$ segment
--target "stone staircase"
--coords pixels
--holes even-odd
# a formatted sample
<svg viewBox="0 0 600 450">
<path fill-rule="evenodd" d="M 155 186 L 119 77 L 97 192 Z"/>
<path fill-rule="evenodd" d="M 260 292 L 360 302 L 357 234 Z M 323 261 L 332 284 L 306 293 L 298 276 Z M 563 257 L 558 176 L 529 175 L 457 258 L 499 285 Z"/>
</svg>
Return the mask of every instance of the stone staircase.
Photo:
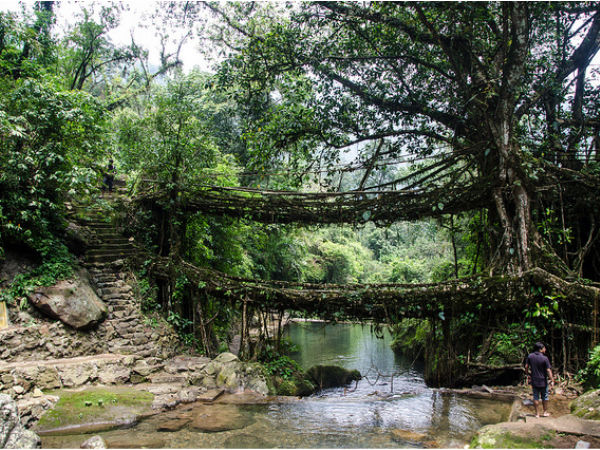
<svg viewBox="0 0 600 450">
<path fill-rule="evenodd" d="M 170 356 L 174 352 L 161 349 L 158 345 L 159 333 L 150 330 L 144 323 L 140 305 L 136 298 L 132 287 L 127 280 L 128 272 L 123 269 L 128 257 L 136 255 L 136 249 L 132 238 L 128 239 L 123 234 L 122 229 L 104 220 L 107 214 L 100 206 L 87 210 L 82 218 L 78 219 L 79 224 L 87 228 L 95 238 L 86 250 L 83 258 L 84 264 L 90 274 L 92 283 L 98 295 L 108 307 L 108 316 L 100 328 L 105 330 L 106 344 L 108 353 L 135 355 L 141 357 L 157 356 L 162 357 Z"/>
</svg>

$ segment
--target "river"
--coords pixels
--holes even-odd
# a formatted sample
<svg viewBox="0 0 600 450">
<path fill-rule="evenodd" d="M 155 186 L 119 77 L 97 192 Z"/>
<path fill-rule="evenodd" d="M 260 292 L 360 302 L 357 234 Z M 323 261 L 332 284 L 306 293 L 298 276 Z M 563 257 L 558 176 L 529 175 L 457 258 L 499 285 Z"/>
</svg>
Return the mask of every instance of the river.
<svg viewBox="0 0 600 450">
<path fill-rule="evenodd" d="M 111 447 L 228 448 L 322 448 L 463 447 L 481 426 L 506 420 L 510 412 L 510 405 L 502 402 L 468 398 L 450 394 L 443 394 L 426 386 L 419 365 L 395 354 L 391 349 L 389 332 L 377 337 L 368 325 L 346 324 L 333 325 L 314 322 L 298 322 L 290 325 L 287 331 L 289 337 L 300 349 L 293 356 L 305 370 L 314 365 L 340 365 L 350 369 L 357 369 L 365 376 L 362 380 L 345 388 L 334 388 L 298 401 L 245 405 L 233 401 L 229 404 L 213 405 L 207 408 L 225 408 L 218 414 L 233 415 L 237 418 L 239 429 L 219 432 L 205 433 L 184 428 L 176 432 L 157 432 L 158 425 L 167 418 L 154 416 L 127 430 L 116 430 L 100 433 Z M 78 447 L 86 436 L 53 436 L 44 438 L 43 447 Z M 189 414 L 201 414 L 193 405 L 184 405 L 183 410 Z"/>
</svg>

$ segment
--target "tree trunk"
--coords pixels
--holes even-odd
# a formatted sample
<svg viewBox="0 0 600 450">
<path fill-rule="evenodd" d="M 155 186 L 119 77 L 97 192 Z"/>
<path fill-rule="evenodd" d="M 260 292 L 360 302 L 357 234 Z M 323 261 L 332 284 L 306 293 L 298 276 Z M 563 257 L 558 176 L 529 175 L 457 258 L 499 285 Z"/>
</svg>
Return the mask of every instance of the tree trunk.
<svg viewBox="0 0 600 450">
<path fill-rule="evenodd" d="M 527 189 L 527 184 L 521 164 L 520 151 L 512 136 L 512 127 L 508 117 L 496 124 L 490 125 L 493 137 L 498 153 L 497 177 L 499 182 L 493 192 L 493 198 L 502 229 L 502 235 L 499 245 L 499 262 L 504 266 L 507 274 L 520 275 L 532 267 L 531 256 L 531 240 L 535 233 L 532 226 L 530 194 Z"/>
</svg>

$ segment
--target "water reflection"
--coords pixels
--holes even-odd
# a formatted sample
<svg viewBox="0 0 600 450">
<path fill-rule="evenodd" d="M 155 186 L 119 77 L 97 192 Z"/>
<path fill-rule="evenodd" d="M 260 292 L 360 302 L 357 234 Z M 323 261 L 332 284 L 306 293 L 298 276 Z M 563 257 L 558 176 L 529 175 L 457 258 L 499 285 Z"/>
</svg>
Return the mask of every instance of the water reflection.
<svg viewBox="0 0 600 450">
<path fill-rule="evenodd" d="M 470 399 L 453 395 L 445 395 L 425 387 L 420 366 L 393 353 L 390 348 L 390 337 L 387 332 L 382 340 L 372 334 L 368 326 L 344 324 L 298 323 L 288 329 L 289 336 L 301 349 L 294 356 L 305 369 L 317 364 L 334 364 L 357 370 L 368 376 L 350 389 L 338 388 L 326 390 L 314 396 L 293 402 L 264 404 L 196 405 L 183 405 L 173 411 L 147 419 L 131 429 L 101 433 L 110 448 L 139 448 L 143 447 L 198 448 L 320 448 L 463 447 L 477 429 L 486 424 L 506 420 L 510 410 L 509 404 L 480 399 Z M 199 424 L 194 422 L 201 414 L 220 420 L 224 417 L 239 417 L 240 421 L 225 427 L 227 431 L 211 432 L 199 431 Z M 42 441 L 44 448 L 77 448 L 88 436 L 45 436 Z M 189 423 L 176 431 L 158 432 L 165 420 L 179 416 L 190 417 Z"/>
</svg>

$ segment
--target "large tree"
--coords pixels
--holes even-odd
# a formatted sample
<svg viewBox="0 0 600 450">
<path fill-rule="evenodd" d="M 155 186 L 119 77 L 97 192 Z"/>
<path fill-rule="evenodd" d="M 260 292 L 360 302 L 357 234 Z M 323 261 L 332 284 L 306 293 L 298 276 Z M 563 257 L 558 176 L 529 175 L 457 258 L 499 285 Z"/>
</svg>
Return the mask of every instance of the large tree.
<svg viewBox="0 0 600 450">
<path fill-rule="evenodd" d="M 408 153 L 422 156 L 441 154 L 430 167 L 392 185 L 401 188 L 461 183 L 472 184 L 473 189 L 483 189 L 489 195 L 488 224 L 492 245 L 489 266 L 515 275 L 537 265 L 567 270 L 566 264 L 558 263 L 559 242 L 565 250 L 561 260 L 581 275 L 598 276 L 597 268 L 584 271 L 584 260 L 594 249 L 599 215 L 593 198 L 599 183 L 592 175 L 598 161 L 596 117 L 597 89 L 593 86 L 597 76 L 589 66 L 600 45 L 600 7 L 597 3 L 481 2 L 473 3 L 317 2 L 293 5 L 279 11 L 253 4 L 206 4 L 224 23 L 217 36 L 227 49 L 228 57 L 220 72 L 224 81 L 235 79 L 241 85 L 240 96 L 248 106 L 260 104 L 261 116 L 247 135 L 263 159 L 282 161 L 282 153 L 295 155 L 307 143 L 329 162 L 338 162 L 340 152 L 360 142 L 359 152 L 368 173 L 378 163 Z M 538 230 L 554 220 L 557 238 Z M 577 208 L 566 205 L 568 197 L 584 202 Z M 578 235 L 571 241 L 570 232 Z"/>
</svg>

